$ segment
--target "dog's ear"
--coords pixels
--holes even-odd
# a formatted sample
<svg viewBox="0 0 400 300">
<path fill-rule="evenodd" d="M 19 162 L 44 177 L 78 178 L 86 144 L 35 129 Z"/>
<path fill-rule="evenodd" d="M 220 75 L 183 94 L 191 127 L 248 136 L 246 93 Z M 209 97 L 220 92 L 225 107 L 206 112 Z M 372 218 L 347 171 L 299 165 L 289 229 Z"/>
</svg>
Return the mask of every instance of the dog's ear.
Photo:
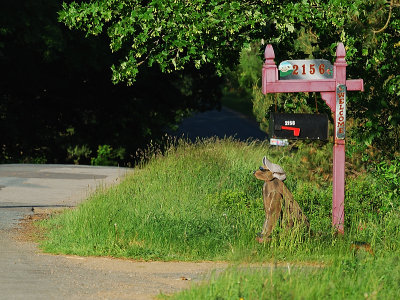
<svg viewBox="0 0 400 300">
<path fill-rule="evenodd" d="M 262 160 L 262 164 L 265 166 L 267 166 L 266 160 L 267 160 L 266 156 L 264 156 Z"/>
</svg>

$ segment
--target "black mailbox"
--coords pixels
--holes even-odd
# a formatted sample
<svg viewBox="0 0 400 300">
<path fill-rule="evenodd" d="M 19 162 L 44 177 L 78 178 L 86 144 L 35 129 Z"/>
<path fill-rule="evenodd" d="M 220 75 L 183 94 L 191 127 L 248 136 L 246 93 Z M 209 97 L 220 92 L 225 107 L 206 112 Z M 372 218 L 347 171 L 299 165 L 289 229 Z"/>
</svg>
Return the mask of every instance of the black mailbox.
<svg viewBox="0 0 400 300">
<path fill-rule="evenodd" d="M 328 116 L 325 114 L 302 114 L 280 113 L 270 113 L 269 130 L 270 138 L 293 139 L 303 139 L 324 140 L 328 140 Z"/>
</svg>

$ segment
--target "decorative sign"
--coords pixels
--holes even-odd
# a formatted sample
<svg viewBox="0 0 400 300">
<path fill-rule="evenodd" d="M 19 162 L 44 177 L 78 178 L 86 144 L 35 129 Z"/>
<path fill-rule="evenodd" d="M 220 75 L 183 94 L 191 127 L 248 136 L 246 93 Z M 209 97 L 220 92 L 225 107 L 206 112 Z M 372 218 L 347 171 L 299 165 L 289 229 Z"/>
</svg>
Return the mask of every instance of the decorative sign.
<svg viewBox="0 0 400 300">
<path fill-rule="evenodd" d="M 314 60 L 288 60 L 281 62 L 278 68 L 279 70 L 279 76 L 280 80 L 310 80 L 333 79 L 333 67 L 331 63 L 327 60 L 323 59 L 316 59 Z"/>
<path fill-rule="evenodd" d="M 271 113 L 270 116 L 269 128 L 269 132 L 270 138 L 293 139 L 303 139 L 324 140 L 328 140 L 328 118 L 326 114 L 301 114 L 279 113 Z"/>
<path fill-rule="evenodd" d="M 346 110 L 346 96 L 347 90 L 346 85 L 338 84 L 336 90 L 336 126 L 336 131 L 335 129 L 337 139 L 345 139 L 345 132 Z"/>
</svg>

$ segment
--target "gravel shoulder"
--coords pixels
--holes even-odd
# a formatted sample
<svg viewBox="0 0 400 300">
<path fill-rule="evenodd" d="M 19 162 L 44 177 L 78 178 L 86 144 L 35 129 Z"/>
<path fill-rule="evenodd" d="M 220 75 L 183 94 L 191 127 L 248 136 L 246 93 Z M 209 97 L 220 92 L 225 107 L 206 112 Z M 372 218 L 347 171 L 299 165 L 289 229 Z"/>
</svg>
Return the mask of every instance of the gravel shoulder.
<svg viewBox="0 0 400 300">
<path fill-rule="evenodd" d="M 53 255 L 41 253 L 38 249 L 36 244 L 26 238 L 28 228 L 24 224 L 22 229 L 13 232 L 13 237 L 0 234 L 0 244 L 7 243 L 7 251 L 1 250 L 0 264 L 2 269 L 0 276 L 0 285 L 2 296 L 8 299 L 138 299 L 152 299 L 160 293 L 171 294 L 201 281 L 215 269 L 224 269 L 227 264 L 215 262 L 145 262 L 105 257 L 83 257 L 68 255 Z"/>
</svg>

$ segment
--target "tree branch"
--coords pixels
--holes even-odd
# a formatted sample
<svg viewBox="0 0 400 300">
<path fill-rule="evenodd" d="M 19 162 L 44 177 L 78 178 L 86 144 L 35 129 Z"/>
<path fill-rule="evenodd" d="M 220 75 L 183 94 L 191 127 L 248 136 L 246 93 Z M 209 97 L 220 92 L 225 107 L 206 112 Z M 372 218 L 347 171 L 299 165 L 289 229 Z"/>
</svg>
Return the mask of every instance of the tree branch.
<svg viewBox="0 0 400 300">
<path fill-rule="evenodd" d="M 374 30 L 373 29 L 373 33 L 379 33 L 384 31 L 388 26 L 391 18 L 393 5 L 394 5 L 394 0 L 391 0 L 390 5 L 388 18 L 385 25 L 380 29 L 376 31 Z"/>
</svg>

